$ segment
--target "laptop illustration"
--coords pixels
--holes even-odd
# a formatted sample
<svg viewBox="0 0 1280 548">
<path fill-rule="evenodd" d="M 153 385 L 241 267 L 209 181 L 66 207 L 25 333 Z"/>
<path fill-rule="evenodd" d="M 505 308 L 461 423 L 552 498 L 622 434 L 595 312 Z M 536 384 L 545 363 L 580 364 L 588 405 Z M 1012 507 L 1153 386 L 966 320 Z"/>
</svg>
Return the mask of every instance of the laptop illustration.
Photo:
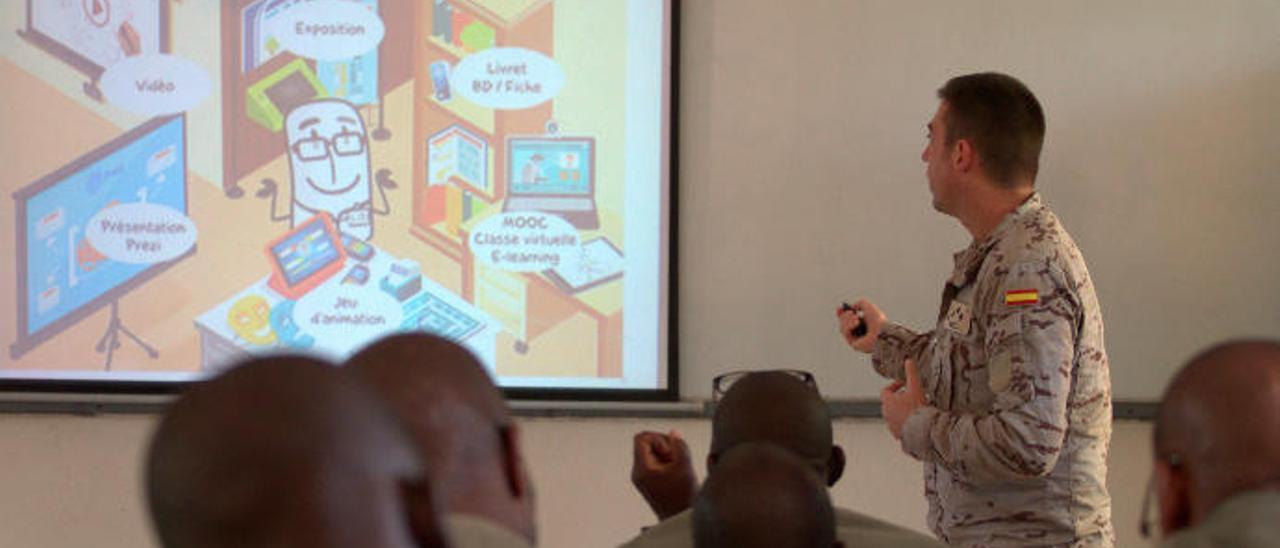
<svg viewBox="0 0 1280 548">
<path fill-rule="evenodd" d="M 507 137 L 506 169 L 508 194 L 503 206 L 503 212 L 536 211 L 560 216 L 577 228 L 589 230 L 600 228 L 595 198 L 594 161 L 594 137 Z"/>
</svg>

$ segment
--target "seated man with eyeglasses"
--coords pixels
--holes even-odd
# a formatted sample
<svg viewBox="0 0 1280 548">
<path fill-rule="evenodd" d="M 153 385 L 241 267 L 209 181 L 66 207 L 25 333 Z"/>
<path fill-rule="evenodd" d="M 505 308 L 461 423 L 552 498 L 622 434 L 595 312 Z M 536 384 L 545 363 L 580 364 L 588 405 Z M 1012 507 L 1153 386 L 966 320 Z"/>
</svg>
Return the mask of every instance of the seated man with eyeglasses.
<svg viewBox="0 0 1280 548">
<path fill-rule="evenodd" d="M 722 456 L 735 447 L 749 443 L 769 443 L 790 451 L 813 469 L 830 486 L 840 479 L 846 463 L 843 449 L 834 444 L 830 415 L 811 374 L 800 371 L 731 372 L 713 380 L 713 395 L 717 405 L 712 421 L 711 449 L 707 457 L 707 468 L 712 475 Z M 662 521 L 626 544 L 623 548 L 693 547 L 693 536 L 690 507 L 699 490 L 688 447 L 676 433 L 643 432 L 635 436 L 632 482 Z M 876 547 L 933 547 L 942 545 L 927 536 L 847 509 L 835 507 L 837 538 L 847 546 Z"/>
<path fill-rule="evenodd" d="M 1193 358 L 1174 378 L 1161 401 L 1155 424 L 1153 486 L 1158 502 L 1161 528 L 1165 536 L 1162 548 L 1184 548 L 1228 546 L 1236 548 L 1275 546 L 1280 538 L 1280 341 L 1253 340 L 1222 343 Z M 1142 533 L 1148 535 L 1149 491 L 1143 510 Z"/>
</svg>

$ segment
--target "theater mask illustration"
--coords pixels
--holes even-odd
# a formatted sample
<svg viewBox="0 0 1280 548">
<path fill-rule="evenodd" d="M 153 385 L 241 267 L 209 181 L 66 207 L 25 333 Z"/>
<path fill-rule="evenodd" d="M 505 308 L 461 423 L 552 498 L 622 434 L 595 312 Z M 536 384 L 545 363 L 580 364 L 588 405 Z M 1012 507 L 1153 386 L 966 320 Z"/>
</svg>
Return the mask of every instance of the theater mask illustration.
<svg viewBox="0 0 1280 548">
<path fill-rule="evenodd" d="M 271 308 L 266 299 L 259 295 L 247 295 L 233 303 L 227 315 L 227 324 L 235 334 L 251 344 L 259 346 L 266 346 L 276 343 L 277 337 L 270 324 L 269 317 Z"/>
</svg>

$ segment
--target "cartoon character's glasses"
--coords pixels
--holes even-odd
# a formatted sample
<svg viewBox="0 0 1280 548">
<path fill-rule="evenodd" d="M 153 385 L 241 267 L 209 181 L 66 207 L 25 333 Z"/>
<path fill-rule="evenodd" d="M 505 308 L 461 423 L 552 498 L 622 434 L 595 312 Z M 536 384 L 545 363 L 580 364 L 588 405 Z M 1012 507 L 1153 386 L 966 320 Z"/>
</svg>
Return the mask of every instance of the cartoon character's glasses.
<svg viewBox="0 0 1280 548">
<path fill-rule="evenodd" d="M 344 129 L 330 139 L 317 135 L 300 139 L 293 143 L 291 147 L 295 155 L 304 161 L 326 160 L 330 155 L 330 150 L 338 156 L 354 156 L 364 153 L 366 149 L 366 141 L 365 136 L 357 132 Z"/>
</svg>

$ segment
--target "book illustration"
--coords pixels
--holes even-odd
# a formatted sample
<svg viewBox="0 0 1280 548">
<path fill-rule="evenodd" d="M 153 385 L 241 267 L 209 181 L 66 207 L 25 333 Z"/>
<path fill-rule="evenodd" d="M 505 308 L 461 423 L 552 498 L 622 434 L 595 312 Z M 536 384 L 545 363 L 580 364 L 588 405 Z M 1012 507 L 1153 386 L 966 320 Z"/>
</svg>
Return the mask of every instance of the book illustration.
<svg viewBox="0 0 1280 548">
<path fill-rule="evenodd" d="M 430 137 L 428 144 L 428 155 L 429 185 L 443 184 L 455 180 L 467 185 L 477 192 L 490 192 L 488 172 L 488 143 L 480 137 L 458 125 L 453 125 Z"/>
</svg>

